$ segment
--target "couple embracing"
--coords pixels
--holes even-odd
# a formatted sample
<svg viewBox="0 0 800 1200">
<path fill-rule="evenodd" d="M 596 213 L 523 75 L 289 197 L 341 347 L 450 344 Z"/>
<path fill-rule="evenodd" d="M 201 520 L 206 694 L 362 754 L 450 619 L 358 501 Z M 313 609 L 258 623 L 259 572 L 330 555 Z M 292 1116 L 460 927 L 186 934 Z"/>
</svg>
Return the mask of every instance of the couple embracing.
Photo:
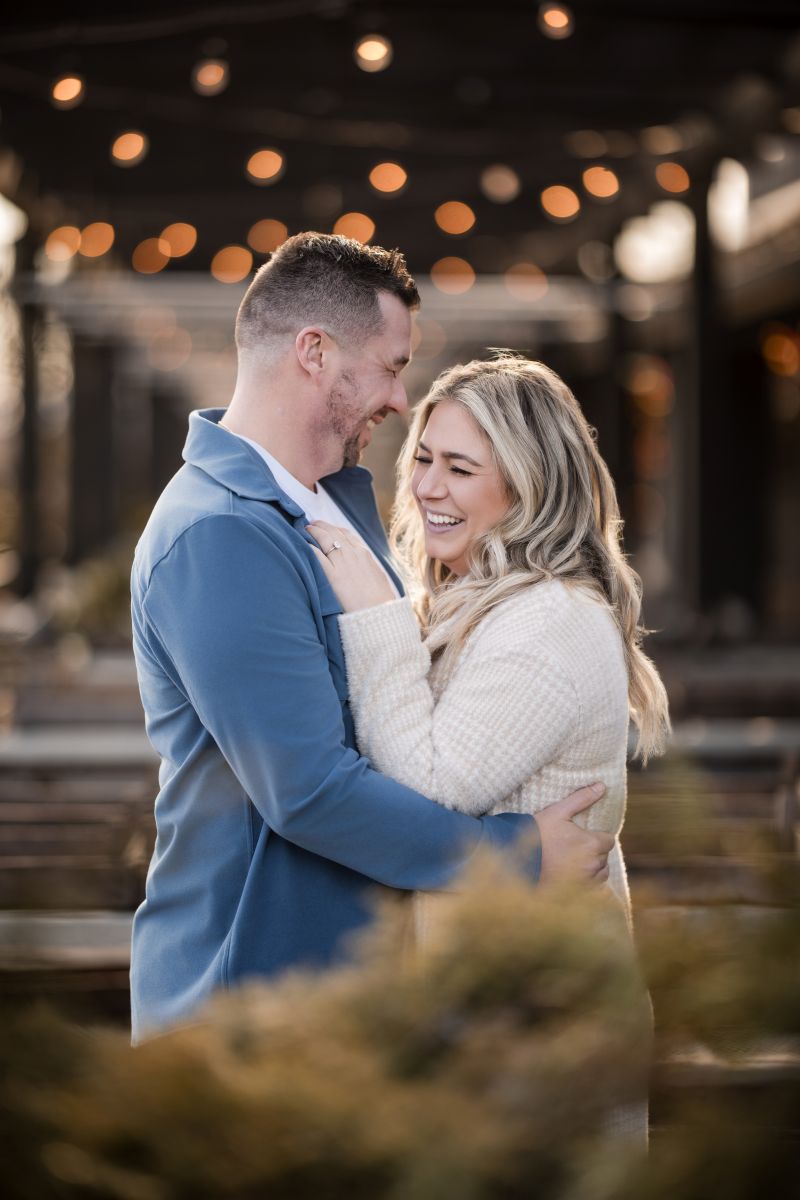
<svg viewBox="0 0 800 1200">
<path fill-rule="evenodd" d="M 161 759 L 156 842 L 144 901 L 135 916 L 131 972 L 134 1039 L 188 1019 L 212 992 L 292 967 L 333 965 L 343 957 L 349 936 L 369 919 L 375 884 L 412 893 L 417 937 L 478 846 L 529 848 L 525 866 L 532 880 L 572 879 L 611 889 L 630 921 L 630 904 L 620 844 L 629 717 L 635 721 L 641 757 L 660 751 L 668 729 L 667 698 L 655 668 L 642 652 L 638 579 L 623 557 L 614 487 L 579 405 L 563 381 L 545 365 L 508 354 L 451 368 L 438 378 L 415 411 L 398 466 L 398 495 L 387 543 L 368 472 L 357 463 L 376 423 L 408 409 L 401 373 L 410 359 L 411 319 L 420 299 L 400 253 L 311 232 L 290 238 L 256 274 L 237 315 L 238 381 L 229 407 L 192 413 L 183 466 L 162 494 L 138 545 L 131 578 L 134 648 L 148 734 Z"/>
</svg>

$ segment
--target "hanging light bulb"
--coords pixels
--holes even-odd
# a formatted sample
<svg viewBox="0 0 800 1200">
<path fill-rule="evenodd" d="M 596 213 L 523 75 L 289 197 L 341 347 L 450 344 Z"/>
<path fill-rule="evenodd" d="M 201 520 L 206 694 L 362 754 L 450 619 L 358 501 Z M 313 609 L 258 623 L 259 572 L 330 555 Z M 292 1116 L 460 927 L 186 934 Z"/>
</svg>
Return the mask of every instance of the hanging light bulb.
<svg viewBox="0 0 800 1200">
<path fill-rule="evenodd" d="M 198 94 L 206 96 L 214 96 L 225 90 L 229 82 L 229 65 L 224 59 L 204 59 L 195 64 L 192 73 L 192 86 Z"/>
<path fill-rule="evenodd" d="M 572 11 L 567 5 L 559 3 L 544 3 L 539 6 L 538 23 L 540 31 L 546 36 L 554 40 L 561 40 L 569 37 L 574 31 L 575 25 Z"/>
<path fill-rule="evenodd" d="M 85 83 L 81 76 L 70 73 L 61 76 L 55 80 L 51 88 L 51 101 L 55 107 L 62 109 L 70 109 L 80 104 L 85 97 Z"/>
<path fill-rule="evenodd" d="M 143 160 L 148 152 L 149 144 L 147 137 L 143 133 L 136 131 L 126 131 L 116 138 L 111 149 L 111 157 L 118 166 L 129 167 L 135 166 Z"/>
<path fill-rule="evenodd" d="M 393 58 L 393 48 L 389 39 L 379 34 L 368 34 L 359 39 L 354 48 L 354 57 L 357 64 L 363 71 L 370 73 L 380 72 L 389 66 Z"/>
</svg>

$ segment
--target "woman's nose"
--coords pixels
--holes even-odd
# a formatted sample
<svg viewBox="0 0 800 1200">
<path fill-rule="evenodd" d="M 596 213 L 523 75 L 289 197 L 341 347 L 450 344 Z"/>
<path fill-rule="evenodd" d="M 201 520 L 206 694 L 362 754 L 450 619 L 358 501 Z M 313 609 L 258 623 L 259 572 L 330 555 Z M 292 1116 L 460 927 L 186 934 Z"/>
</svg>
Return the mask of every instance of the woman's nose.
<svg viewBox="0 0 800 1200">
<path fill-rule="evenodd" d="M 431 498 L 435 497 L 440 498 L 447 493 L 446 481 L 443 475 L 431 467 L 425 473 L 419 482 L 417 488 L 417 492 L 420 498 Z"/>
</svg>

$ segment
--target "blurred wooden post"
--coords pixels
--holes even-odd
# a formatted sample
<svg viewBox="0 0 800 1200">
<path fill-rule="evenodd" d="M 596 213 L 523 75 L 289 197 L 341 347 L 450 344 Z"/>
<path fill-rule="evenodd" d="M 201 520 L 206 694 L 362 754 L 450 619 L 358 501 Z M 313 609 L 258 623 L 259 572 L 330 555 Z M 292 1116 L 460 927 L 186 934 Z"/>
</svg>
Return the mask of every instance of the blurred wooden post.
<svg viewBox="0 0 800 1200">
<path fill-rule="evenodd" d="M 71 503 L 68 560 L 74 564 L 96 551 L 109 541 L 115 529 L 113 409 L 113 347 L 78 334 L 74 343 L 74 381 L 71 437 L 72 453 L 71 476 Z"/>
<path fill-rule="evenodd" d="M 38 436 L 39 388 L 36 340 L 40 312 L 35 304 L 24 302 L 20 307 L 23 378 L 23 405 L 19 469 L 19 499 L 20 505 L 18 541 L 21 566 L 14 582 L 15 591 L 22 596 L 29 596 L 35 588 L 40 561 L 40 549 L 38 498 L 39 452 Z"/>
<path fill-rule="evenodd" d="M 151 426 L 152 434 L 151 483 L 154 499 L 158 496 L 182 464 L 181 452 L 186 439 L 188 422 L 175 391 L 153 382 L 151 394 Z"/>
</svg>

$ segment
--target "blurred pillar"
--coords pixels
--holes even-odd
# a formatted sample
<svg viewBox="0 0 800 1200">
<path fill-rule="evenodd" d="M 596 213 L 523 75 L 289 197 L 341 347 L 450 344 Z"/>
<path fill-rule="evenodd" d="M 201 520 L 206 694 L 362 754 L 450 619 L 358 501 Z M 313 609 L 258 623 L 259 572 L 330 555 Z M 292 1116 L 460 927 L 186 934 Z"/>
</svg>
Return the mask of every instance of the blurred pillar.
<svg viewBox="0 0 800 1200">
<path fill-rule="evenodd" d="M 765 487 L 767 417 L 760 397 L 759 362 L 741 351 L 742 332 L 734 328 L 724 310 L 708 216 L 708 191 L 714 171 L 711 166 L 704 177 L 693 183 L 691 201 L 696 223 L 696 244 L 693 289 L 692 353 L 695 403 L 693 466 L 687 535 L 692 541 L 692 556 L 695 566 L 695 598 L 701 612 L 720 618 L 732 605 L 742 611 L 741 629 L 761 607 L 760 582 L 763 566 L 763 495 Z"/>
<path fill-rule="evenodd" d="M 74 380 L 71 437 L 71 502 L 68 559 L 69 563 L 76 563 L 99 549 L 109 541 L 115 529 L 114 481 L 114 407 L 113 403 L 114 351 L 112 346 L 78 334 L 74 342 Z"/>
<path fill-rule="evenodd" d="M 715 258 L 708 217 L 708 195 L 715 164 L 709 164 L 707 171 L 693 180 L 689 201 L 695 220 L 695 257 L 692 284 L 691 365 L 694 421 L 687 421 L 685 430 L 687 459 L 692 464 L 685 477 L 687 495 L 685 531 L 687 550 L 687 597 L 697 610 L 706 611 L 715 598 L 720 572 L 720 547 L 715 534 L 726 515 L 720 512 L 723 502 L 719 484 L 726 465 L 716 448 L 725 416 L 725 389 L 720 345 L 718 292 Z"/>
<path fill-rule="evenodd" d="M 19 464 L 19 531 L 18 535 L 20 567 L 13 586 L 20 596 L 29 596 L 35 588 L 41 555 L 38 501 L 39 469 L 39 388 L 36 340 L 40 314 L 37 305 L 23 302 L 20 309 L 23 373 L 23 407 Z"/>
<path fill-rule="evenodd" d="M 187 430 L 187 416 L 183 404 L 174 391 L 154 382 L 151 394 L 152 468 L 152 489 L 154 498 L 158 496 L 182 464 L 181 452 L 185 443 Z"/>
</svg>

